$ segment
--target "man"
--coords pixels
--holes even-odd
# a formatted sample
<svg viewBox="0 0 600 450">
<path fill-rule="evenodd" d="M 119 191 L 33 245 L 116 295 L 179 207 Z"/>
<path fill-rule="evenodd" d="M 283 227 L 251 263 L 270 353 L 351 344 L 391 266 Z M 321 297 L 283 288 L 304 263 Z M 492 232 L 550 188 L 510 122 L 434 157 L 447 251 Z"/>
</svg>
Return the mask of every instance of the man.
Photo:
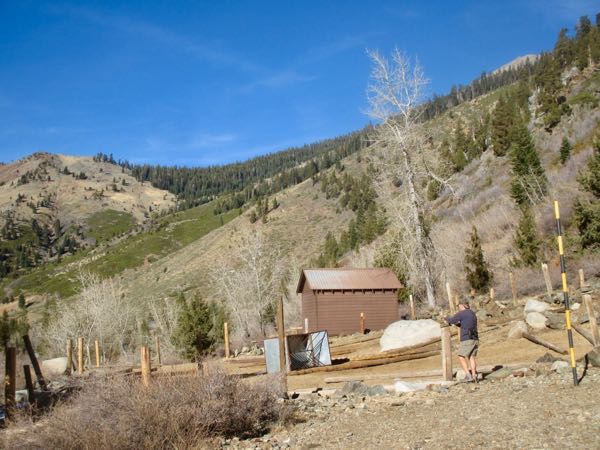
<svg viewBox="0 0 600 450">
<path fill-rule="evenodd" d="M 477 372 L 476 357 L 479 345 L 477 327 L 477 319 L 476 315 L 470 308 L 468 301 L 462 300 L 459 306 L 459 311 L 453 316 L 445 318 L 450 325 L 455 325 L 460 326 L 460 344 L 458 352 L 459 361 L 466 375 L 466 382 L 477 381 Z M 469 372 L 468 362 L 470 362 L 471 369 Z"/>
</svg>

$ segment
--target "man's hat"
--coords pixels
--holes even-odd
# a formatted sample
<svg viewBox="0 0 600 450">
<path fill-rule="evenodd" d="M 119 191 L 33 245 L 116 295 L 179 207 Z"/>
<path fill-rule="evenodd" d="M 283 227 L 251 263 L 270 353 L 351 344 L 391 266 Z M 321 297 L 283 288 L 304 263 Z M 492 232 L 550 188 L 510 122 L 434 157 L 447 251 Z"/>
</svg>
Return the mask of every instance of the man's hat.
<svg viewBox="0 0 600 450">
<path fill-rule="evenodd" d="M 468 309 L 470 309 L 470 305 L 468 300 L 466 299 L 463 299 L 459 300 L 459 305 L 463 305 L 464 306 Z"/>
</svg>

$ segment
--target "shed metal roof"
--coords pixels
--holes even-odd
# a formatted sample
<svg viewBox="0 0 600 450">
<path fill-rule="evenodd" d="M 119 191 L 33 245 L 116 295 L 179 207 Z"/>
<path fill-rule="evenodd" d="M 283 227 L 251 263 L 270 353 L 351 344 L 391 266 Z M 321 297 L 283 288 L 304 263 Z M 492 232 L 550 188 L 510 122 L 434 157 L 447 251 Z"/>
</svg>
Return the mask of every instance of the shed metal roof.
<svg viewBox="0 0 600 450">
<path fill-rule="evenodd" d="M 336 268 L 334 269 L 304 269 L 301 273 L 296 292 L 301 293 L 307 281 L 311 290 L 396 290 L 403 287 L 394 273 L 389 268 Z"/>
</svg>

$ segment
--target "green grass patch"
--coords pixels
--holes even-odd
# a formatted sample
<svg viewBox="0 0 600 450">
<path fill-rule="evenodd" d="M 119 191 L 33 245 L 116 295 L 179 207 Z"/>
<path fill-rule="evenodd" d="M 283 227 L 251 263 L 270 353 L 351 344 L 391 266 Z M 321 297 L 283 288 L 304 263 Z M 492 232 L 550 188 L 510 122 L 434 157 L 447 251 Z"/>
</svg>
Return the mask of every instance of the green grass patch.
<svg viewBox="0 0 600 450">
<path fill-rule="evenodd" d="M 97 243 L 108 241 L 113 238 L 132 229 L 136 224 L 134 217 L 130 214 L 125 212 L 120 212 L 109 208 L 108 210 L 100 211 L 94 214 L 87 219 L 87 224 L 88 230 L 86 234 L 90 237 L 95 238 Z"/>
<path fill-rule="evenodd" d="M 66 297 L 74 294 L 78 288 L 77 273 L 79 269 L 96 273 L 104 277 L 114 276 L 126 269 L 135 268 L 160 259 L 191 243 L 238 216 L 238 210 L 229 211 L 220 216 L 213 213 L 214 204 L 212 202 L 201 206 L 160 218 L 157 229 L 129 237 L 107 247 L 105 254 L 91 262 L 84 262 L 86 256 L 90 256 L 91 250 L 80 252 L 61 261 L 47 264 L 32 271 L 13 283 L 13 287 L 30 292 L 56 294 Z M 107 224 L 106 216 L 97 222 Z M 67 265 L 81 260 L 81 264 L 72 264 L 68 270 Z M 105 230 L 111 229 L 108 225 Z"/>
</svg>

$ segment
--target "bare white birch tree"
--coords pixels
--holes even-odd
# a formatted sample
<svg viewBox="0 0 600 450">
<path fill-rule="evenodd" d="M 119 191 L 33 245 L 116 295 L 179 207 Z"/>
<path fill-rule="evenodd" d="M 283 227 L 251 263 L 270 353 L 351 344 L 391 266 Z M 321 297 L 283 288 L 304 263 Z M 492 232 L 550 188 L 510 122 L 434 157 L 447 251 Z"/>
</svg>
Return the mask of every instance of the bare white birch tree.
<svg viewBox="0 0 600 450">
<path fill-rule="evenodd" d="M 289 278 L 290 271 L 277 245 L 272 242 L 267 242 L 259 230 L 253 230 L 243 236 L 237 246 L 233 259 L 216 266 L 211 275 L 218 298 L 222 299 L 233 325 L 233 334 L 238 340 L 245 341 L 254 337 L 265 336 L 278 298 L 285 294 L 285 286 Z"/>
<path fill-rule="evenodd" d="M 433 150 L 426 140 L 426 134 L 421 124 L 419 106 L 422 99 L 423 89 L 427 81 L 418 63 L 411 63 L 410 59 L 396 49 L 392 54 L 390 61 L 375 51 L 368 52 L 373 64 L 371 79 L 367 92 L 370 105 L 369 115 L 379 122 L 374 133 L 375 146 L 380 152 L 377 164 L 379 171 L 376 187 L 380 196 L 385 203 L 390 223 L 390 233 L 400 265 L 407 268 L 410 282 L 416 288 L 423 285 L 428 305 L 432 308 L 435 304 L 435 278 L 434 274 L 435 252 L 429 233 L 426 218 L 424 191 L 428 182 L 433 181 L 448 186 L 447 181 L 435 173 L 433 168 L 438 166 Z"/>
</svg>

